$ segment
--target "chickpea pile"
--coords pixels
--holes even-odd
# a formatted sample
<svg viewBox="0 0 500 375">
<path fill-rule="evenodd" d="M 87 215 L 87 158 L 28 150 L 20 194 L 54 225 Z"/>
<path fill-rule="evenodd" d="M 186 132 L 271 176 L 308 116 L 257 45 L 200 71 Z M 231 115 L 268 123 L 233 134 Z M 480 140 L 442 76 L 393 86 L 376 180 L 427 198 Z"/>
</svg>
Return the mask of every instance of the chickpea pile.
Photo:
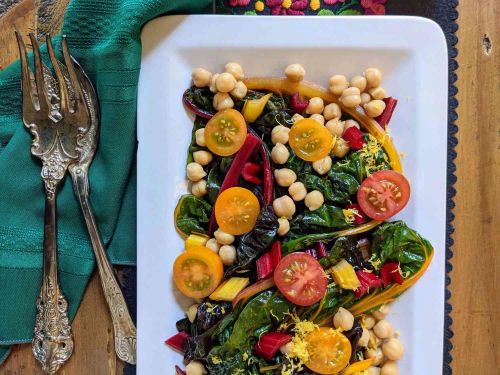
<svg viewBox="0 0 500 375">
<path fill-rule="evenodd" d="M 205 69 L 201 68 L 197 68 L 193 70 L 192 75 L 193 84 L 198 88 L 209 87 L 210 91 L 214 93 L 213 103 L 213 107 L 218 111 L 225 109 L 234 107 L 234 99 L 243 99 L 247 94 L 247 88 L 242 81 L 244 77 L 244 73 L 241 65 L 235 62 L 230 62 L 225 65 L 224 72 L 213 74 Z"/>
<path fill-rule="evenodd" d="M 372 375 L 398 375 L 398 370 L 397 361 L 401 359 L 404 353 L 404 348 L 400 340 L 395 337 L 396 335 L 392 326 L 386 318 L 386 316 L 389 312 L 389 306 L 383 304 L 380 309 L 370 314 L 364 315 L 361 319 L 361 325 L 363 328 L 363 333 L 358 343 L 364 350 L 364 354 L 365 358 L 373 358 L 374 361 L 371 367 L 367 370 L 367 374 Z M 349 311 L 343 308 L 339 308 L 333 319 L 333 323 L 334 327 L 342 331 L 346 331 L 352 329 L 354 322 L 354 317 Z"/>
<path fill-rule="evenodd" d="M 385 90 L 381 87 L 382 77 L 381 71 L 377 68 L 367 68 L 362 76 L 355 76 L 349 82 L 345 76 L 341 75 L 335 75 L 330 78 L 328 83 L 330 92 L 340 97 L 340 101 L 346 108 L 353 108 L 360 105 L 364 108 L 365 112 L 369 117 L 374 118 L 380 116 L 383 112 L 386 106 L 383 100 L 386 96 Z"/>
</svg>

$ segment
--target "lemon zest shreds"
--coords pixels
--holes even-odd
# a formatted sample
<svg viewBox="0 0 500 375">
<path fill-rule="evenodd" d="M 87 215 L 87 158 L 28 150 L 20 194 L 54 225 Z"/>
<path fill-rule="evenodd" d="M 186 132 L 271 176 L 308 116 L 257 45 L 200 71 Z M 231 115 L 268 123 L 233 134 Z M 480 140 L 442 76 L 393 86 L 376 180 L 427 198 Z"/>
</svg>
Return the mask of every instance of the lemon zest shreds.
<svg viewBox="0 0 500 375">
<path fill-rule="evenodd" d="M 368 261 L 373 267 L 375 270 L 379 270 L 382 264 L 382 263 L 381 259 L 377 259 L 377 258 L 376 254 L 373 254 L 371 258 Z"/>
<path fill-rule="evenodd" d="M 255 4 L 255 10 L 259 12 L 262 12 L 264 10 L 265 6 L 263 1 L 257 1 Z"/>
<path fill-rule="evenodd" d="M 351 209 L 343 209 L 342 211 L 345 218 L 346 222 L 350 224 L 354 222 L 356 216 L 361 217 L 362 217 L 358 210 L 354 208 L 349 208 Z"/>
<path fill-rule="evenodd" d="M 281 375 L 292 375 L 296 371 L 300 371 L 305 363 L 309 360 L 308 343 L 305 338 L 309 333 L 319 328 L 319 326 L 310 321 L 302 320 L 295 314 L 290 314 L 290 315 L 294 322 L 294 328 L 291 330 L 295 333 L 292 339 L 293 348 L 291 352 L 287 357 L 290 359 L 289 364 L 282 369 Z"/>
<path fill-rule="evenodd" d="M 378 142 L 376 138 L 372 135 L 368 133 L 368 140 L 367 142 L 360 151 L 360 158 L 364 165 L 365 171 L 367 175 L 369 175 L 385 167 L 383 165 L 377 165 L 376 157 L 378 153 L 382 150 L 382 144 Z M 384 162 L 389 163 L 387 155 L 383 152 Z"/>
<path fill-rule="evenodd" d="M 216 365 L 222 363 L 222 359 L 218 356 L 215 355 L 211 357 L 211 359 L 212 363 Z"/>
</svg>

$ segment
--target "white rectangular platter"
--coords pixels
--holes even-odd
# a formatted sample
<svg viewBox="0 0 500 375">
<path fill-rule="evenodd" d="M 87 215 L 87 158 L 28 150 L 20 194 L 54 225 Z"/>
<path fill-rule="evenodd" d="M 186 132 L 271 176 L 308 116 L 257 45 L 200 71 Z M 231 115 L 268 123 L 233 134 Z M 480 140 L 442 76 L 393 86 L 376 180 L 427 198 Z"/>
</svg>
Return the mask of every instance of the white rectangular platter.
<svg viewBox="0 0 500 375">
<path fill-rule="evenodd" d="M 412 196 L 409 204 L 399 217 L 416 229 L 434 245 L 435 253 L 431 266 L 417 285 L 394 303 L 389 319 L 401 333 L 401 338 L 406 348 L 404 359 L 400 362 L 400 375 L 442 374 L 445 261 L 445 223 L 447 127 L 447 54 L 444 34 L 433 21 L 412 17 L 292 17 L 210 16 L 170 16 L 156 19 L 146 25 L 142 33 L 143 46 L 138 105 L 138 293 L 138 375 L 173 374 L 173 365 L 182 363 L 182 357 L 164 345 L 164 340 L 175 332 L 175 322 L 183 316 L 183 308 L 188 302 L 182 299 L 176 291 L 171 279 L 172 262 L 183 248 L 183 242 L 174 229 L 173 212 L 179 196 L 188 191 L 185 176 L 186 155 L 191 136 L 192 118 L 183 107 L 181 101 L 182 93 L 190 84 L 190 75 L 193 68 L 200 66 L 214 72 L 222 71 L 226 61 L 241 62 L 247 76 L 281 76 L 286 64 L 298 62 L 305 66 L 307 80 L 325 85 L 332 74 L 357 75 L 370 66 L 380 67 L 384 74 L 383 86 L 389 94 L 400 100 L 389 130 L 399 151 L 403 153 L 404 172 L 411 182 Z"/>
</svg>

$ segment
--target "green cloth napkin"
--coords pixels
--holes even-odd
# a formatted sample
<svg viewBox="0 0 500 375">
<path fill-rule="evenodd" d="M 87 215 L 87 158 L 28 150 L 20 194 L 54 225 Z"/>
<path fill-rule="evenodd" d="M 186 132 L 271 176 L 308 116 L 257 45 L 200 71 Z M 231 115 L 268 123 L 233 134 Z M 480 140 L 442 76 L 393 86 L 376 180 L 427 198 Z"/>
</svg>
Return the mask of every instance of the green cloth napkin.
<svg viewBox="0 0 500 375">
<path fill-rule="evenodd" d="M 212 2 L 208 0 L 75 0 L 70 3 L 61 33 L 67 35 L 71 52 L 82 65 L 94 84 L 99 97 L 101 117 L 100 122 L 101 134 L 99 148 L 90 170 L 91 196 L 99 227 L 113 264 L 134 265 L 136 260 L 136 177 L 135 173 L 137 88 L 141 58 L 140 32 L 143 25 L 154 17 L 164 14 L 206 12 Z M 30 155 L 31 136 L 22 125 L 20 93 L 20 65 L 17 62 L 0 73 L 0 346 L 0 363 L 7 357 L 10 344 L 31 342 L 35 315 L 35 303 L 41 283 L 44 195 L 39 162 Z M 69 303 L 70 317 L 74 317 L 90 275 L 94 267 L 94 259 L 81 211 L 73 193 L 71 181 L 68 175 L 58 194 L 58 251 L 60 283 Z"/>
</svg>

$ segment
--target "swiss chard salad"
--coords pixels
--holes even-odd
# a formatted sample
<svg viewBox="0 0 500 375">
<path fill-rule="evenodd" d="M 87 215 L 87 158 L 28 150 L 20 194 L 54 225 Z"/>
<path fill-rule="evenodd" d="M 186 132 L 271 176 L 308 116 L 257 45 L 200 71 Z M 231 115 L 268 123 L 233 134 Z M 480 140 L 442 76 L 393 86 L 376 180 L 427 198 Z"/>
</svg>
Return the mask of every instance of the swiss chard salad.
<svg viewBox="0 0 500 375">
<path fill-rule="evenodd" d="M 198 67 L 192 72 L 193 85 L 182 95 L 185 106 L 195 114 L 191 143 L 188 150 L 186 171 L 191 193 L 181 196 L 174 213 L 175 228 L 185 240 L 185 247 L 173 264 L 173 278 L 178 289 L 194 301 L 177 324 L 178 333 L 167 339 L 166 344 L 184 354 L 185 370 L 177 365 L 176 374 L 198 375 L 275 374 L 334 374 L 395 375 L 404 350 L 399 334 L 388 320 L 389 304 L 416 282 L 428 267 L 433 255 L 432 245 L 402 221 L 390 220 L 405 207 L 410 197 L 410 184 L 404 176 L 398 153 L 386 129 L 398 101 L 387 95 L 381 85 L 382 75 L 379 69 L 371 67 L 349 81 L 344 75 L 333 75 L 328 82 L 328 90 L 304 81 L 305 69 L 299 63 L 286 66 L 284 78 L 245 78 L 241 65 L 230 61 L 219 75 Z"/>
</svg>

